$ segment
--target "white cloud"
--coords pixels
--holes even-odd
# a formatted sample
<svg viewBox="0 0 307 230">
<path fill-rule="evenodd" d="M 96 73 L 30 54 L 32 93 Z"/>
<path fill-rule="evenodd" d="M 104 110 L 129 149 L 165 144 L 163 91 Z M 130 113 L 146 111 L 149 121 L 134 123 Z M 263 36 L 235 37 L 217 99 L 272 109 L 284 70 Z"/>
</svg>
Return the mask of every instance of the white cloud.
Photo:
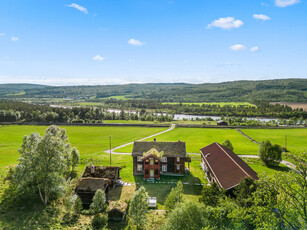
<svg viewBox="0 0 307 230">
<path fill-rule="evenodd" d="M 260 50 L 261 49 L 257 46 L 253 47 L 249 50 L 252 52 L 256 52 Z"/>
<path fill-rule="evenodd" d="M 235 18 L 233 17 L 228 17 L 224 18 L 220 18 L 217 20 L 215 20 L 209 24 L 208 24 L 207 28 L 218 27 L 224 29 L 229 29 L 238 28 L 242 26 L 244 24 L 243 21 L 239 20 L 235 20 Z"/>
<path fill-rule="evenodd" d="M 0 37 L 5 36 L 7 34 L 3 33 L 0 33 Z"/>
<path fill-rule="evenodd" d="M 20 39 L 17 37 L 11 37 L 11 40 L 14 41 L 18 41 Z"/>
<path fill-rule="evenodd" d="M 275 5 L 279 7 L 285 7 L 290 6 L 296 4 L 300 2 L 300 0 L 275 0 Z"/>
<path fill-rule="evenodd" d="M 104 61 L 105 59 L 105 58 L 97 54 L 97 55 L 92 58 L 93 60 L 98 61 Z"/>
<path fill-rule="evenodd" d="M 145 44 L 145 43 L 138 40 L 131 38 L 133 39 L 128 40 L 128 44 L 135 46 L 141 46 Z"/>
<path fill-rule="evenodd" d="M 253 17 L 254 18 L 258 20 L 263 20 L 264 21 L 271 20 L 271 18 L 269 16 L 261 14 L 254 14 Z"/>
<path fill-rule="evenodd" d="M 230 49 L 234 51 L 241 51 L 246 49 L 247 48 L 243 45 L 241 44 L 237 44 L 230 47 Z"/>
<path fill-rule="evenodd" d="M 261 6 L 265 7 L 269 7 L 270 5 L 266 3 L 262 2 L 261 1 Z"/>
<path fill-rule="evenodd" d="M 66 6 L 74 8 L 86 14 L 88 13 L 88 10 L 84 7 L 74 3 L 71 4 Z"/>
</svg>

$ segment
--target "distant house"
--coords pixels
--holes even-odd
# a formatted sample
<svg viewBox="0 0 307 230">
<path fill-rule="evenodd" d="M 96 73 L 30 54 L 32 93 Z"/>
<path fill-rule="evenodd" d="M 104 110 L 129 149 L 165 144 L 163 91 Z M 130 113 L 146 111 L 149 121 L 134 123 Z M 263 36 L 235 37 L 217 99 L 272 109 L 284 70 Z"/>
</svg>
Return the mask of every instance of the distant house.
<svg viewBox="0 0 307 230">
<path fill-rule="evenodd" d="M 225 121 L 217 121 L 217 125 L 222 126 L 226 126 L 229 124 Z"/>
<path fill-rule="evenodd" d="M 93 197 L 98 189 L 100 189 L 106 193 L 106 199 L 108 195 L 108 191 L 110 187 L 114 187 L 115 183 L 116 180 L 120 179 L 120 172 L 121 168 L 120 167 L 98 166 L 87 166 L 84 171 L 81 178 L 78 182 L 78 184 L 76 188 L 76 192 L 77 194 L 81 199 L 82 203 L 84 207 L 89 207 L 89 206 L 92 202 Z"/>
<path fill-rule="evenodd" d="M 144 175 L 144 178 L 150 178 L 159 179 L 161 175 L 172 175 L 183 176 L 185 173 L 185 162 L 191 162 L 191 159 L 186 156 L 186 149 L 185 142 L 177 141 L 179 142 L 158 142 L 154 140 L 150 142 L 134 142 L 132 154 L 133 160 L 133 175 Z"/>
<path fill-rule="evenodd" d="M 126 215 L 127 211 L 128 204 L 123 201 L 119 200 L 117 201 L 111 201 L 109 204 L 108 217 L 110 220 L 119 221 L 124 219 Z"/>
<path fill-rule="evenodd" d="M 229 190 L 236 186 L 240 183 L 241 179 L 248 177 L 252 178 L 256 180 L 258 179 L 257 173 L 251 168 L 239 157 L 232 151 L 216 142 L 215 142 L 201 149 L 201 165 L 210 183 L 216 182 L 222 189 Z"/>
</svg>

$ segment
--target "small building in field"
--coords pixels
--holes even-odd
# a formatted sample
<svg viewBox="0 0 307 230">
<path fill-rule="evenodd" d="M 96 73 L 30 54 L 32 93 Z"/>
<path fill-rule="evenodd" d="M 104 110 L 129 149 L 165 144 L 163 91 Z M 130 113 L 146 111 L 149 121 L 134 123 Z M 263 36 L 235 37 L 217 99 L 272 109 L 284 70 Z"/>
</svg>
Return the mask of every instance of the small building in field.
<svg viewBox="0 0 307 230">
<path fill-rule="evenodd" d="M 217 125 L 222 126 L 227 126 L 228 124 L 228 122 L 224 121 L 220 120 L 222 121 L 217 121 Z"/>
<path fill-rule="evenodd" d="M 119 200 L 117 201 L 112 201 L 109 203 L 108 216 L 109 219 L 115 221 L 119 221 L 124 219 L 126 215 L 128 206 L 126 202 Z"/>
<path fill-rule="evenodd" d="M 201 156 L 201 165 L 210 183 L 216 182 L 219 187 L 224 189 L 229 190 L 237 186 L 243 178 L 249 177 L 255 180 L 259 179 L 258 178 L 257 173 L 250 167 L 238 156 L 232 151 L 216 142 L 211 144 L 201 149 L 200 148 Z"/>
<path fill-rule="evenodd" d="M 86 166 L 86 167 L 82 175 L 82 178 L 92 177 L 93 178 L 102 178 L 109 179 L 110 181 L 110 186 L 113 187 L 116 180 L 121 179 L 120 176 L 120 172 L 121 168 L 120 167 L 112 166 Z"/>
<path fill-rule="evenodd" d="M 186 149 L 185 142 L 177 141 L 179 142 L 158 142 L 154 140 L 150 142 L 134 142 L 132 154 L 133 160 L 133 175 L 144 175 L 144 178 L 150 178 L 159 179 L 161 175 L 170 175 L 181 176 L 185 175 L 185 162 L 191 162 L 191 159 L 186 156 Z"/>
</svg>

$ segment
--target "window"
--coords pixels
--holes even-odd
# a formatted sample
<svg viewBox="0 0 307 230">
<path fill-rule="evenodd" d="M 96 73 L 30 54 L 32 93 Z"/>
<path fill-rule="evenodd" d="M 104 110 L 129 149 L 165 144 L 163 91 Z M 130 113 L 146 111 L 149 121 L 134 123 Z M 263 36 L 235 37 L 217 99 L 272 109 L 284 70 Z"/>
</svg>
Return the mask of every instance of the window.
<svg viewBox="0 0 307 230">
<path fill-rule="evenodd" d="M 177 157 L 177 162 L 180 162 L 180 157 Z"/>
<path fill-rule="evenodd" d="M 150 165 L 154 165 L 154 159 L 151 158 L 150 161 Z"/>
<path fill-rule="evenodd" d="M 162 165 L 162 171 L 165 172 L 167 171 L 167 165 Z"/>
<path fill-rule="evenodd" d="M 140 161 L 138 162 L 142 161 L 141 157 L 142 159 L 142 156 L 137 156 L 137 161 Z"/>
<path fill-rule="evenodd" d="M 158 164 L 158 160 L 155 160 L 155 164 Z"/>
<path fill-rule="evenodd" d="M 162 157 L 162 162 L 167 162 L 167 157 Z"/>
<path fill-rule="evenodd" d="M 149 173 L 148 169 L 145 169 L 145 175 L 148 175 Z"/>
<path fill-rule="evenodd" d="M 177 165 L 177 169 L 179 172 L 180 169 L 180 165 Z"/>
<path fill-rule="evenodd" d="M 137 171 L 142 171 L 142 166 L 143 165 L 139 164 L 137 166 Z"/>
<path fill-rule="evenodd" d="M 155 169 L 155 175 L 158 175 L 158 171 L 159 170 Z"/>
</svg>

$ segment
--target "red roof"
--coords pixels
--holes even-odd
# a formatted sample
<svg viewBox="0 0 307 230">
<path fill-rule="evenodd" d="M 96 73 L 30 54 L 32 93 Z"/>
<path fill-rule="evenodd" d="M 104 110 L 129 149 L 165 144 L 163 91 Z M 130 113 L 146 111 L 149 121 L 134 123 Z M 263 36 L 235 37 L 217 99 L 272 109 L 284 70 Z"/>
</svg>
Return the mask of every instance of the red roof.
<svg viewBox="0 0 307 230">
<path fill-rule="evenodd" d="M 213 173 L 215 178 L 220 186 L 221 187 L 227 190 L 234 187 L 240 183 L 240 180 L 246 177 L 250 177 L 256 180 L 258 179 L 257 173 L 251 168 L 239 157 L 232 151 L 216 142 L 215 142 L 201 149 L 200 150 L 204 159 L 209 167 L 211 172 Z"/>
</svg>

